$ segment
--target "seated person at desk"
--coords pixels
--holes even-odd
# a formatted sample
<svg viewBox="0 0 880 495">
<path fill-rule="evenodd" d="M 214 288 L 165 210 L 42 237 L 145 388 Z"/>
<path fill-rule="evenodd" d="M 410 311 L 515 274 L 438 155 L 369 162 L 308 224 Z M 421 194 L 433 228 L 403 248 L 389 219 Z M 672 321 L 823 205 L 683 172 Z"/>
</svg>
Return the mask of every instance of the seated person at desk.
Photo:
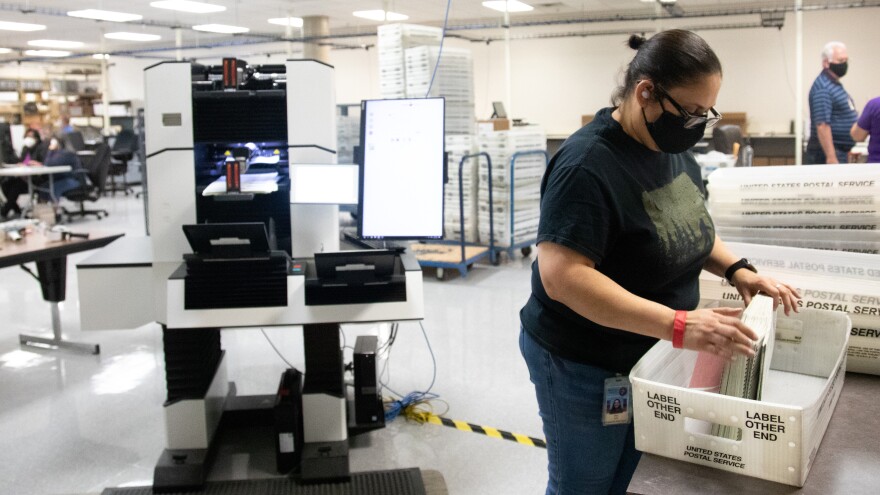
<svg viewBox="0 0 880 495">
<path fill-rule="evenodd" d="M 867 159 L 868 163 L 880 163 L 880 97 L 876 97 L 868 102 L 858 120 L 852 127 L 850 133 L 854 140 L 858 142 L 864 141 L 869 136 L 871 138 L 868 145 L 868 155 Z"/>
<path fill-rule="evenodd" d="M 52 176 L 52 182 L 53 186 L 52 195 L 56 199 L 60 197 L 66 192 L 81 186 L 74 172 L 80 167 L 79 159 L 75 153 L 64 149 L 59 139 L 52 136 L 43 164 L 45 166 L 62 166 L 66 165 L 72 167 L 70 172 L 59 173 Z M 49 192 L 45 187 L 50 181 L 49 176 L 40 176 L 34 179 L 35 186 L 43 188 L 43 192 Z"/>
<path fill-rule="evenodd" d="M 28 129 L 25 133 L 23 140 L 24 144 L 20 154 L 20 161 L 22 165 L 35 166 L 42 165 L 48 151 L 48 143 L 43 142 L 39 132 L 35 129 Z M 0 186 L 7 201 L 0 208 L 0 219 L 5 218 L 10 212 L 14 212 L 17 216 L 21 214 L 21 209 L 17 202 L 18 197 L 28 191 L 27 180 L 17 177 L 6 177 Z"/>
<path fill-rule="evenodd" d="M 62 114 L 60 118 L 59 128 L 59 132 L 62 134 L 73 132 L 75 129 L 70 123 L 70 116 L 66 114 Z"/>
</svg>

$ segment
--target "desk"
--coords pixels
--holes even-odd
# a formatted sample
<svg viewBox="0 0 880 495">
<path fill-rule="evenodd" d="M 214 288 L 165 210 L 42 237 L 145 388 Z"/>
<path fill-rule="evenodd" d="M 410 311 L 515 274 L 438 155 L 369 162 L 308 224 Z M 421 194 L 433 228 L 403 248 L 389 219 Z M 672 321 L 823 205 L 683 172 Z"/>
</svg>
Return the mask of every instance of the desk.
<svg viewBox="0 0 880 495">
<path fill-rule="evenodd" d="M 58 303 L 65 300 L 67 255 L 74 253 L 103 247 L 124 234 L 92 233 L 89 239 L 74 238 L 70 240 L 62 241 L 50 240 L 39 232 L 32 232 L 17 242 L 7 241 L 0 250 L 0 268 L 23 264 L 29 262 L 35 262 L 37 266 L 37 277 L 41 285 L 44 300 L 50 302 L 51 308 L 53 336 L 50 338 L 26 335 L 20 335 L 20 344 L 27 345 L 51 346 L 96 354 L 100 352 L 99 345 L 73 342 L 63 340 L 61 330 L 60 315 Z"/>
<path fill-rule="evenodd" d="M 880 377 L 853 373 L 847 373 L 839 400 L 804 486 L 799 488 L 649 454 L 643 455 L 628 489 L 629 494 L 651 495 L 672 493 L 685 495 L 692 494 L 821 494 L 844 493 L 853 494 L 876 493 L 880 484 L 880 449 L 877 442 L 880 437 L 880 403 L 876 400 L 880 389 Z"/>
<path fill-rule="evenodd" d="M 30 199 L 30 204 L 22 213 L 28 209 L 32 209 L 34 189 L 33 182 L 33 177 L 37 175 L 48 175 L 49 179 L 49 193 L 54 203 L 58 200 L 54 195 L 54 188 L 53 175 L 59 173 L 69 172 L 73 169 L 70 165 L 48 166 L 34 166 L 20 165 L 9 167 L 0 167 L 0 177 L 26 177 L 28 186 L 28 196 Z"/>
<path fill-rule="evenodd" d="M 753 165 L 794 165 L 796 140 L 794 135 L 782 134 L 784 135 L 752 135 L 748 136 L 748 142 L 753 148 L 754 152 Z"/>
</svg>

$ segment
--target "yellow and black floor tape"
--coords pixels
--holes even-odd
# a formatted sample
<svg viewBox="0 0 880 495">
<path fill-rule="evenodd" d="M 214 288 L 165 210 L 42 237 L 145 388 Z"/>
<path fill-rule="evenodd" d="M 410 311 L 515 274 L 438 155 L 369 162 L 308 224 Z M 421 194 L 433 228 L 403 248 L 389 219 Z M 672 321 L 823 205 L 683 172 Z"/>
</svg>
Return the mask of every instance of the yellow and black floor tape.
<svg viewBox="0 0 880 495">
<path fill-rule="evenodd" d="M 490 427 L 482 426 L 438 416 L 430 413 L 420 413 L 421 420 L 430 423 L 455 428 L 459 430 L 479 433 L 494 438 L 503 439 L 516 442 L 525 445 L 547 449 L 545 440 L 524 435 L 505 431 Z"/>
</svg>

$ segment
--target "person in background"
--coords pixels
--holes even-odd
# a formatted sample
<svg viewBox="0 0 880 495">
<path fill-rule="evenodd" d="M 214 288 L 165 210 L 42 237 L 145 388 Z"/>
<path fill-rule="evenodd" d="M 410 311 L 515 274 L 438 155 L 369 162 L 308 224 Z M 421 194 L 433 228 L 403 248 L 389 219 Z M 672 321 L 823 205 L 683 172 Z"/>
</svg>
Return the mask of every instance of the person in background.
<svg viewBox="0 0 880 495">
<path fill-rule="evenodd" d="M 839 81 L 848 71 L 848 56 L 845 44 L 836 41 L 827 43 L 822 51 L 822 62 L 823 70 L 815 80 L 809 92 L 809 101 L 811 125 L 811 132 L 806 151 L 805 164 L 830 164 L 847 163 L 847 153 L 855 144 L 849 133 L 857 117 L 855 103 Z"/>
<path fill-rule="evenodd" d="M 52 193 L 55 199 L 59 198 L 67 191 L 80 187 L 80 182 L 76 177 L 75 172 L 80 166 L 79 159 L 76 154 L 63 148 L 60 140 L 56 137 L 51 137 L 43 165 L 48 166 L 71 166 L 72 170 L 69 172 L 54 174 L 52 178 Z M 34 184 L 46 191 L 46 187 L 49 183 L 49 176 L 39 176 L 39 179 L 34 181 Z M 41 196 L 46 197 L 42 193 Z"/>
<path fill-rule="evenodd" d="M 25 133 L 23 141 L 23 146 L 20 155 L 20 160 L 23 165 L 41 165 L 44 160 L 49 147 L 49 143 L 42 140 L 40 132 L 35 129 L 28 129 Z"/>
<path fill-rule="evenodd" d="M 33 166 L 40 166 L 45 158 L 48 148 L 48 143 L 44 143 L 41 138 L 40 133 L 34 129 L 28 129 L 25 133 L 23 140 L 23 147 L 20 153 L 20 157 L 19 161 L 24 165 Z M 25 194 L 28 190 L 27 183 L 24 179 L 17 177 L 8 177 L 0 184 L 3 194 L 7 200 L 0 208 L 0 219 L 5 218 L 12 212 L 17 216 L 21 216 L 21 209 L 18 204 L 18 199 L 21 194 Z"/>
<path fill-rule="evenodd" d="M 657 33 L 648 40 L 633 34 L 628 43 L 636 51 L 614 100 L 616 107 L 599 110 L 594 120 L 567 139 L 550 162 L 542 180 L 537 257 L 532 266 L 531 296 L 521 311 L 520 348 L 534 386 L 547 444 L 548 480 L 546 494 L 625 494 L 641 454 L 635 449 L 633 423 L 604 426 L 606 380 L 627 375 L 639 359 L 659 340 L 672 341 L 673 347 L 708 352 L 729 359 L 737 355 L 753 355 L 750 345 L 757 335 L 739 320 L 741 310 L 733 308 L 696 309 L 700 300 L 699 277 L 702 270 L 727 278 L 747 303 L 759 291 L 773 297 L 788 315 L 801 298 L 794 287 L 758 273 L 749 262 L 734 255 L 716 234 L 704 201 L 706 196 L 699 165 L 689 151 L 722 116 L 714 108 L 722 80 L 722 67 L 712 48 L 695 33 L 678 29 Z"/>
<path fill-rule="evenodd" d="M 850 133 L 853 139 L 858 142 L 863 141 L 870 136 L 867 161 L 870 163 L 880 163 L 880 97 L 876 97 L 868 102 L 858 120 L 851 128 Z"/>
<path fill-rule="evenodd" d="M 75 129 L 73 127 L 70 123 L 70 117 L 66 114 L 62 114 L 60 118 L 60 125 L 59 127 L 61 135 L 71 132 Z"/>
</svg>

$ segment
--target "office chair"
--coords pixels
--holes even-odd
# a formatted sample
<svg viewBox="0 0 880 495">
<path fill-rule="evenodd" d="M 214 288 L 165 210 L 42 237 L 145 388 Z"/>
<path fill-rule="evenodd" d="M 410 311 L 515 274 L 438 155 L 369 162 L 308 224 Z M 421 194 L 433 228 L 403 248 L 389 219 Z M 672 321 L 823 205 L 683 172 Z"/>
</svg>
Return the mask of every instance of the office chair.
<svg viewBox="0 0 880 495">
<path fill-rule="evenodd" d="M 126 178 L 129 160 L 133 159 L 137 144 L 137 136 L 133 131 L 125 129 L 119 132 L 111 150 L 111 164 L 109 174 L 111 185 L 109 191 L 115 196 L 115 191 L 121 191 L 126 195 L 130 192 L 134 192 Z M 116 185 L 116 176 L 120 176 L 122 181 L 121 187 Z"/>
<path fill-rule="evenodd" d="M 111 163 L 111 152 L 108 145 L 101 143 L 96 146 L 93 155 L 81 157 L 83 167 L 74 171 L 80 183 L 80 187 L 64 192 L 62 196 L 66 199 L 78 203 L 80 209 L 72 211 L 62 208 L 62 212 L 69 220 L 76 216 L 94 215 L 99 219 L 110 214 L 104 209 L 85 209 L 85 201 L 96 202 L 102 195 Z"/>
<path fill-rule="evenodd" d="M 712 134 L 713 146 L 715 150 L 725 154 L 734 154 L 738 155 L 737 162 L 737 167 L 740 162 L 741 149 L 744 142 L 741 127 L 737 125 L 728 124 L 730 125 L 721 125 L 714 128 Z"/>
<path fill-rule="evenodd" d="M 67 149 L 77 154 L 82 151 L 86 151 L 86 145 L 82 133 L 79 131 L 72 131 L 62 134 L 62 141 Z"/>
<path fill-rule="evenodd" d="M 733 154 L 734 143 L 743 144 L 743 137 L 741 128 L 737 125 L 721 125 L 713 128 L 713 145 L 714 149 L 722 153 L 729 154 Z"/>
</svg>

